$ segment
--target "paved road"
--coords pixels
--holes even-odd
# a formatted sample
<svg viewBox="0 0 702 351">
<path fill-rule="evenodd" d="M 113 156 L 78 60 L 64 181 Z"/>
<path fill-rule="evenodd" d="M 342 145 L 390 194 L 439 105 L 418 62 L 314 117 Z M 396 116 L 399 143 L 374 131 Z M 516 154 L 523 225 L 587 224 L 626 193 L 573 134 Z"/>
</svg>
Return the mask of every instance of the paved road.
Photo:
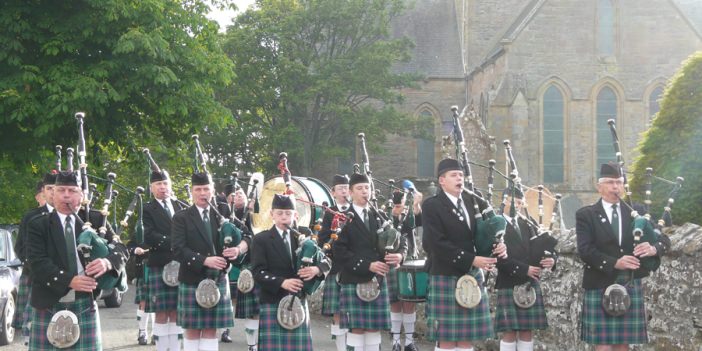
<svg viewBox="0 0 702 351">
<path fill-rule="evenodd" d="M 137 351 L 148 351 L 155 350 L 155 346 L 140 346 L 136 344 L 137 330 L 137 325 L 135 317 L 135 306 L 133 302 L 135 289 L 131 286 L 124 299 L 124 305 L 120 308 L 106 308 L 100 302 L 100 313 L 103 336 L 103 342 L 104 350 Z M 318 351 L 335 351 L 335 347 L 329 333 L 329 318 L 318 315 L 313 315 L 311 320 L 314 349 Z M 230 344 L 220 343 L 220 350 L 234 350 L 241 351 L 246 350 L 243 321 L 236 319 L 232 334 L 234 342 Z M 26 350 L 21 341 L 21 336 L 17 335 L 12 345 L 0 347 L 0 351 L 17 351 Z M 389 334 L 384 334 L 381 350 L 390 350 Z M 434 350 L 428 343 L 418 343 L 420 350 Z"/>
</svg>

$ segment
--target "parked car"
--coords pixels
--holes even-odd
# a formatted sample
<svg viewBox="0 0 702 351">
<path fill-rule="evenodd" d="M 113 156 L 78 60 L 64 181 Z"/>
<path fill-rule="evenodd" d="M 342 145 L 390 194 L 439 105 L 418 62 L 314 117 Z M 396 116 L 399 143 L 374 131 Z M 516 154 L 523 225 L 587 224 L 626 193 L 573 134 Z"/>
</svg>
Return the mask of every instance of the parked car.
<svg viewBox="0 0 702 351">
<path fill-rule="evenodd" d="M 0 309 L 1 313 L 0 318 L 0 345 L 6 345 L 12 343 L 14 339 L 15 331 L 11 325 L 16 309 L 15 303 L 17 298 L 19 284 L 19 280 L 22 270 L 22 264 L 19 259 L 15 254 L 14 249 L 12 233 L 6 229 L 0 228 Z"/>
</svg>

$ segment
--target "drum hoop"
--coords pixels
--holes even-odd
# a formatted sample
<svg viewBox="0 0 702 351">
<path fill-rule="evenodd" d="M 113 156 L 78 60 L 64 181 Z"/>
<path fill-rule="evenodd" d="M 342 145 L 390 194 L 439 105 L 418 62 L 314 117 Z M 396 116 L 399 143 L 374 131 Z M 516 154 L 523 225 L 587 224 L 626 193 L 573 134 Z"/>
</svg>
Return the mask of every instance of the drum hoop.
<svg viewBox="0 0 702 351">
<path fill-rule="evenodd" d="M 531 307 L 535 305 L 537 297 L 536 294 L 536 290 L 533 286 L 531 282 L 526 283 L 513 286 L 513 301 L 516 306 L 520 308 L 526 309 Z M 517 297 L 518 293 L 522 295 L 522 291 L 528 293 L 526 302 L 522 302 L 522 300 Z"/>
<path fill-rule="evenodd" d="M 178 273 L 179 275 L 180 262 L 173 260 L 164 266 L 162 274 L 162 279 L 165 284 L 170 287 L 177 287 L 179 284 Z M 170 281 L 167 277 L 170 277 L 173 270 L 177 271 L 175 275 L 176 278 L 174 282 Z"/>
<path fill-rule="evenodd" d="M 196 289 L 196 301 L 199 306 L 207 309 L 215 307 L 221 299 L 221 293 L 220 293 L 216 282 L 212 279 L 206 278 L 201 281 Z M 203 295 L 203 289 L 212 289 L 214 286 L 214 299 L 211 301 L 204 301 L 199 297 Z"/>
<path fill-rule="evenodd" d="M 471 309 L 479 305 L 482 298 L 482 292 L 479 285 L 477 281 L 473 276 L 469 274 L 465 274 L 459 278 L 456 284 L 455 295 L 455 299 L 458 304 L 462 307 L 469 309 Z M 460 288 L 458 288 L 462 286 L 468 286 L 468 289 L 473 290 L 477 289 L 479 297 L 475 303 L 470 303 L 461 298 Z"/>
<path fill-rule="evenodd" d="M 276 315 L 278 324 L 285 329 L 289 330 L 293 330 L 298 328 L 306 321 L 307 317 L 307 313 L 305 310 L 303 302 L 297 296 L 293 295 L 288 295 L 283 297 L 279 303 L 277 313 Z M 302 317 L 298 320 L 291 321 L 290 319 L 291 315 L 283 313 L 285 306 L 291 304 L 292 302 L 292 307 L 296 313 L 292 313 L 292 315 L 296 316 L 300 316 Z M 286 316 L 288 317 L 288 320 L 285 320 Z"/>
<path fill-rule="evenodd" d="M 317 203 L 317 201 L 328 201 L 330 207 L 334 205 L 334 199 L 328 186 L 316 178 L 291 176 L 291 187 L 296 195 L 301 198 L 306 197 L 309 201 Z M 282 190 L 282 176 L 276 176 L 269 179 L 262 184 L 262 188 L 259 200 L 265 199 L 261 201 L 263 210 L 268 209 L 268 199 L 270 198 L 272 203 L 272 194 L 276 193 L 276 189 Z M 254 214 L 252 218 L 252 223 L 254 232 L 258 232 L 269 229 L 272 224 L 264 215 L 258 214 Z M 308 223 L 302 220 L 305 213 L 299 212 L 300 220 L 300 224 L 311 228 L 314 224 L 315 208 L 311 205 L 299 202 L 295 205 L 302 205 L 305 209 L 309 209 L 310 218 Z M 313 195 L 313 186 L 319 188 L 321 194 L 327 197 L 324 199 L 316 199 Z"/>
<path fill-rule="evenodd" d="M 356 284 L 356 294 L 359 299 L 365 302 L 370 302 L 374 301 L 379 297 L 380 293 L 380 286 L 378 281 L 375 275 L 372 279 L 367 282 L 361 283 Z M 363 291 L 368 290 L 372 292 L 373 294 L 367 297 L 364 296 Z"/>
<path fill-rule="evenodd" d="M 253 278 L 253 276 L 250 270 L 246 268 L 245 268 L 240 271 L 239 277 L 237 281 L 237 289 L 244 294 L 252 291 L 254 287 Z M 249 280 L 253 283 L 249 284 L 241 284 L 243 283 L 243 279 Z"/>
<path fill-rule="evenodd" d="M 73 312 L 68 310 L 62 310 L 53 314 L 46 332 L 47 338 L 51 345 L 57 348 L 61 349 L 68 348 L 76 344 L 80 338 L 80 327 L 78 321 L 77 315 Z M 64 319 L 66 318 L 70 319 L 73 325 L 71 329 L 73 337 L 67 343 L 62 343 L 54 339 L 52 331 L 56 325 L 59 319 Z"/>
</svg>

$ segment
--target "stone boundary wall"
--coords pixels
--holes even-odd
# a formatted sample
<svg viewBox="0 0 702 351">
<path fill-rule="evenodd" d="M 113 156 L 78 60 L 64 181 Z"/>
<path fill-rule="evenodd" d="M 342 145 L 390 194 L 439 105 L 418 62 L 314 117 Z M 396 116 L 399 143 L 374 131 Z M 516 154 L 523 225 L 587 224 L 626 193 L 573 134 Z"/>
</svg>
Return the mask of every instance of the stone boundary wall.
<svg viewBox="0 0 702 351">
<path fill-rule="evenodd" d="M 670 236 L 672 248 L 664 258 L 660 269 L 644 280 L 646 295 L 646 308 L 649 315 L 649 344 L 633 347 L 632 350 L 671 350 L 702 351 L 702 227 L 689 223 L 681 226 L 667 229 L 666 234 Z M 594 350 L 579 341 L 579 322 L 583 291 L 581 287 L 582 271 L 582 262 L 577 255 L 575 231 L 571 230 L 558 235 L 559 239 L 558 251 L 560 256 L 557 271 L 546 273 L 542 280 L 542 284 L 550 329 L 535 333 L 535 350 Z M 417 334 L 422 339 L 426 330 L 424 315 L 424 304 L 419 304 L 418 311 Z M 490 340 L 476 345 L 475 350 L 499 350 L 499 340 Z M 311 297 L 311 310 L 318 314 L 321 307 L 321 293 Z M 495 295 L 492 291 L 491 298 L 494 313 Z"/>
</svg>

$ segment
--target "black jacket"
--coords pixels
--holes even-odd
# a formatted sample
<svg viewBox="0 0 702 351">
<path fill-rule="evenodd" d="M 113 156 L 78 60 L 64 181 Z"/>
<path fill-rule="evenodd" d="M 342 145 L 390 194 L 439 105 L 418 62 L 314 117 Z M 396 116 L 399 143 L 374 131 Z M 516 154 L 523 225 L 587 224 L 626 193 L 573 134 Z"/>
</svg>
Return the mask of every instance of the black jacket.
<svg viewBox="0 0 702 351">
<path fill-rule="evenodd" d="M 174 259 L 173 255 L 171 239 L 171 228 L 172 220 L 163 207 L 155 198 L 144 205 L 143 210 L 144 236 L 144 247 L 149 247 L 147 265 L 151 267 L 163 267 Z M 175 212 L 174 215 L 185 208 L 178 202 L 173 200 L 169 200 Z"/>
<path fill-rule="evenodd" d="M 384 260 L 385 252 L 380 252 L 377 247 L 378 237 L 376 230 L 383 223 L 376 210 L 371 210 L 369 214 L 370 232 L 365 226 L 364 222 L 359 219 L 362 215 L 356 213 L 352 206 L 347 212 L 353 212 L 353 219 L 343 227 L 336 242 L 333 244 L 334 265 L 339 265 L 340 279 L 341 284 L 363 283 L 371 280 L 375 274 L 369 270 L 371 262 Z M 402 253 L 403 259 L 407 256 L 407 245 L 406 238 L 402 236 L 398 253 Z"/>
<path fill-rule="evenodd" d="M 470 229 L 465 221 L 460 220 L 455 211 L 455 206 L 443 191 L 439 191 L 436 195 L 425 200 L 422 205 L 423 248 L 427 254 L 427 265 L 431 275 L 461 276 L 468 273 L 476 256 L 473 231 L 477 226 L 474 207 L 474 199 L 465 192 L 461 194 L 468 213 L 467 215 L 470 221 Z"/>
<path fill-rule="evenodd" d="M 219 218 L 213 209 L 209 208 L 209 217 L 213 239 L 209 238 L 205 229 L 204 223 L 197 207 L 194 205 L 187 209 L 176 213 L 173 217 L 171 236 L 174 259 L 180 263 L 179 280 L 187 284 L 195 285 L 204 279 L 210 277 L 212 270 L 204 265 L 205 259 L 210 256 L 222 256 L 223 248 L 218 229 Z"/>
<path fill-rule="evenodd" d="M 284 280 L 298 277 L 297 272 L 299 268 L 296 264 L 295 252 L 299 245 L 298 240 L 289 239 L 292 250 L 293 259 L 291 263 L 291 258 L 286 251 L 287 249 L 283 240 L 274 225 L 273 227 L 268 230 L 259 233 L 254 236 L 252 252 L 252 272 L 256 283 L 261 289 L 259 297 L 261 304 L 272 304 L 277 303 L 284 297 L 290 293 L 281 287 Z M 324 274 L 329 271 L 329 261 L 318 262 L 317 266 L 323 274 L 313 279 L 324 280 Z"/>
<path fill-rule="evenodd" d="M 409 222 L 409 218 L 407 217 L 404 218 L 401 229 L 401 234 L 404 236 L 407 243 L 407 254 L 408 258 L 417 255 L 416 242 L 417 230 L 415 229 L 421 226 L 421 214 L 415 214 L 415 223 L 414 228 L 410 228 Z M 397 228 L 399 225 L 400 218 L 393 216 L 393 225 Z"/>
<path fill-rule="evenodd" d="M 31 273 L 31 265 L 28 261 L 27 243 L 28 239 L 27 224 L 36 216 L 48 213 L 48 209 L 46 205 L 40 207 L 34 208 L 28 211 L 23 215 L 19 228 L 16 242 L 14 248 L 15 253 L 23 264 L 23 272 L 27 274 Z"/>
<path fill-rule="evenodd" d="M 322 223 L 321 228 L 318 235 L 318 246 L 323 247 L 325 243 L 329 242 L 332 232 L 331 228 L 333 220 L 334 215 L 329 212 L 325 212 Z M 339 265 L 333 263 L 333 251 L 328 251 L 327 256 L 331 259 L 332 263 L 330 274 L 335 274 L 339 272 Z M 340 212 L 339 206 L 335 205 L 329 208 L 334 211 Z M 347 204 L 347 210 L 351 205 L 352 204 Z"/>
<path fill-rule="evenodd" d="M 517 285 L 523 284 L 529 281 L 528 270 L 530 263 L 530 259 L 529 255 L 531 246 L 531 239 L 538 234 L 535 228 L 531 225 L 523 218 L 518 217 L 519 232 L 516 231 L 512 224 L 508 222 L 504 239 L 508 255 L 507 259 L 498 259 L 497 265 L 498 273 L 496 280 L 495 288 L 499 289 L 512 288 Z M 554 260 L 557 259 L 554 252 Z M 532 259 L 531 265 L 535 265 Z M 554 265 L 553 270 L 557 266 Z"/>
<path fill-rule="evenodd" d="M 32 287 L 31 302 L 32 306 L 38 309 L 50 308 L 58 302 L 60 298 L 67 294 L 70 290 L 69 286 L 73 276 L 67 273 L 68 261 L 62 223 L 56 211 L 50 214 L 46 213 L 34 217 L 28 224 L 28 253 L 32 269 Z M 108 259 L 112 265 L 112 269 L 104 274 L 112 274 L 117 278 L 125 262 L 122 255 L 114 251 L 110 245 Z M 74 224 L 76 240 L 78 239 L 83 223 L 80 219 L 74 216 L 75 220 Z M 94 296 L 99 296 L 99 289 L 95 289 Z"/>
<path fill-rule="evenodd" d="M 604 288 L 613 283 L 620 271 L 614 268 L 617 259 L 625 255 L 632 255 L 634 245 L 631 214 L 625 206 L 621 208 L 622 242 L 621 247 L 612 229 L 601 199 L 595 204 L 583 207 L 576 212 L 576 226 L 577 244 L 579 256 L 585 263 L 582 286 L 586 289 Z M 658 252 L 657 257 L 648 257 L 643 260 L 659 260 L 665 252 L 666 246 L 659 240 L 655 245 Z M 635 273 L 636 279 L 648 276 L 649 272 L 640 268 Z"/>
</svg>

